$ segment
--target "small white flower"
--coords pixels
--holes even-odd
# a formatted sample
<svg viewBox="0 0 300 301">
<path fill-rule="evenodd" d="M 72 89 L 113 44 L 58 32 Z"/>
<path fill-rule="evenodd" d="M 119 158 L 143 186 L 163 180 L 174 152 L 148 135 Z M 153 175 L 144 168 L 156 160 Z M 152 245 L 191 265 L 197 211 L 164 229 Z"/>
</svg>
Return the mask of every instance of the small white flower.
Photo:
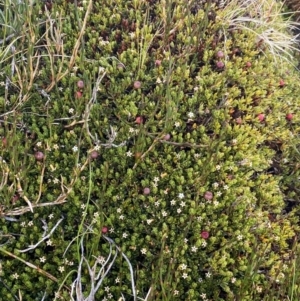
<svg viewBox="0 0 300 301">
<path fill-rule="evenodd" d="M 107 288 L 106 286 L 104 290 L 107 292 L 111 291 L 110 290 L 110 289 L 107 285 Z"/>
<path fill-rule="evenodd" d="M 81 206 L 80 206 L 83 211 L 86 207 L 86 205 L 85 204 L 81 204 Z"/>
<path fill-rule="evenodd" d="M 234 145 L 237 143 L 237 139 L 233 139 L 232 142 L 233 146 Z"/>
<path fill-rule="evenodd" d="M 180 267 L 181 270 L 185 270 L 187 267 L 187 265 L 185 264 L 181 264 Z"/>
<path fill-rule="evenodd" d="M 176 203 L 177 202 L 173 199 L 174 200 L 170 200 L 172 201 L 170 202 L 173 207 Z"/>
<path fill-rule="evenodd" d="M 213 182 L 213 186 L 216 190 L 217 187 L 218 189 L 219 183 L 215 182 L 214 184 Z"/>
<path fill-rule="evenodd" d="M 167 216 L 167 212 L 166 211 L 162 211 L 162 215 L 163 217 Z"/>
<path fill-rule="evenodd" d="M 52 246 L 52 244 L 53 244 L 51 240 L 47 240 L 46 242 L 47 246 Z"/>
<path fill-rule="evenodd" d="M 179 293 L 179 291 L 178 290 L 174 290 L 174 295 L 178 295 Z"/>
<path fill-rule="evenodd" d="M 73 114 L 74 112 L 74 108 L 70 108 L 69 111 L 70 114 Z"/>
<path fill-rule="evenodd" d="M 183 199 L 184 198 L 184 194 L 183 193 L 179 193 L 178 196 L 178 198 Z"/>
<path fill-rule="evenodd" d="M 76 146 L 75 146 L 72 148 L 73 152 L 77 152 L 78 151 L 78 147 Z"/>
<path fill-rule="evenodd" d="M 159 177 L 154 177 L 153 181 L 154 179 L 154 182 L 158 182 L 160 180 Z"/>
<path fill-rule="evenodd" d="M 153 219 L 149 219 L 146 221 L 149 226 L 153 221 Z"/>
<path fill-rule="evenodd" d="M 239 241 L 243 239 L 243 235 L 238 235 L 237 238 Z"/>
<path fill-rule="evenodd" d="M 128 157 L 132 157 L 132 153 L 133 152 L 129 151 L 127 152 L 126 153 L 127 158 Z"/>
<path fill-rule="evenodd" d="M 60 272 L 63 273 L 65 269 L 64 266 L 60 266 L 59 269 Z"/>
<path fill-rule="evenodd" d="M 182 211 L 179 207 L 177 210 L 177 214 L 178 212 L 180 214 Z"/>
<path fill-rule="evenodd" d="M 117 213 L 121 213 L 122 209 L 121 208 L 117 208 Z"/>
<path fill-rule="evenodd" d="M 19 277 L 20 276 L 16 273 L 15 273 L 11 276 L 15 279 L 18 279 Z"/>
<path fill-rule="evenodd" d="M 222 194 L 219 190 L 216 194 L 219 198 Z"/>
<path fill-rule="evenodd" d="M 33 221 L 29 221 L 28 224 L 29 228 L 31 226 L 33 226 Z"/>
<path fill-rule="evenodd" d="M 26 222 L 24 220 L 21 224 L 22 227 L 25 227 L 26 226 Z"/>
<path fill-rule="evenodd" d="M 157 208 L 160 204 L 160 202 L 158 201 L 157 202 L 156 200 L 155 205 Z"/>
<path fill-rule="evenodd" d="M 158 77 L 156 81 L 157 85 L 158 84 L 162 83 L 161 79 Z"/>
<path fill-rule="evenodd" d="M 99 151 L 100 150 L 100 146 L 98 145 L 97 144 L 94 148 L 95 151 Z"/>
<path fill-rule="evenodd" d="M 197 249 L 199 249 L 195 246 L 193 246 L 191 250 L 193 251 L 191 252 L 197 252 Z"/>
<path fill-rule="evenodd" d="M 41 147 L 42 145 L 42 143 L 41 142 L 37 142 L 36 146 L 37 144 L 37 147 Z"/>
<path fill-rule="evenodd" d="M 188 274 L 187 273 L 183 273 L 182 278 L 186 279 L 188 276 Z"/>
<path fill-rule="evenodd" d="M 174 126 L 176 127 L 180 127 L 180 122 L 175 122 Z"/>
<path fill-rule="evenodd" d="M 211 276 L 211 274 L 212 273 L 208 272 L 204 275 L 206 275 L 206 278 L 210 278 Z"/>
<path fill-rule="evenodd" d="M 74 66 L 72 69 L 74 69 L 72 70 L 76 72 L 79 68 L 78 66 Z"/>
<path fill-rule="evenodd" d="M 231 280 L 232 283 L 235 283 L 236 282 L 236 278 L 234 277 L 232 277 Z"/>
<path fill-rule="evenodd" d="M 45 256 L 39 258 L 40 262 L 44 263 L 46 260 Z"/>
<path fill-rule="evenodd" d="M 105 262 L 105 258 L 102 256 L 101 256 L 97 258 L 97 262 L 99 262 L 102 266 Z"/>
<path fill-rule="evenodd" d="M 109 230 L 110 233 L 114 233 L 114 227 L 111 227 Z"/>
<path fill-rule="evenodd" d="M 203 246 L 201 247 L 206 247 L 207 246 L 207 242 L 205 241 L 203 241 L 201 245 Z"/>
<path fill-rule="evenodd" d="M 144 249 L 141 249 L 141 252 L 144 256 L 147 252 L 147 249 L 146 248 L 142 248 Z"/>
<path fill-rule="evenodd" d="M 118 276 L 115 280 L 115 283 L 119 283 L 120 281 L 119 277 Z"/>
<path fill-rule="evenodd" d="M 56 144 L 54 144 L 53 148 L 56 150 L 60 149 L 58 148 L 60 147 Z"/>
<path fill-rule="evenodd" d="M 59 179 L 55 178 L 54 177 L 53 182 L 54 184 L 58 184 L 59 183 Z"/>
<path fill-rule="evenodd" d="M 188 240 L 187 238 L 184 238 L 184 243 L 187 244 Z"/>
<path fill-rule="evenodd" d="M 213 204 L 216 208 L 219 204 L 219 202 L 218 201 L 214 201 Z"/>
<path fill-rule="evenodd" d="M 185 207 L 186 203 L 182 201 L 181 200 L 180 205 L 181 207 Z"/>
<path fill-rule="evenodd" d="M 107 295 L 109 299 L 112 299 L 113 297 L 114 296 L 110 293 Z"/>
<path fill-rule="evenodd" d="M 194 118 L 194 116 L 195 116 L 193 112 L 190 112 L 187 114 L 189 118 Z"/>
<path fill-rule="evenodd" d="M 228 185 L 224 185 L 223 189 L 224 188 L 226 190 L 228 190 L 229 186 L 228 188 Z"/>
<path fill-rule="evenodd" d="M 119 218 L 120 220 L 124 220 L 124 215 L 120 215 Z"/>
<path fill-rule="evenodd" d="M 134 32 L 130 32 L 129 35 L 132 40 L 135 36 L 135 33 Z"/>
<path fill-rule="evenodd" d="M 203 293 L 200 295 L 202 299 L 206 299 L 206 295 L 207 294 Z M 200 277 L 201 281 L 202 283 L 202 279 Z"/>
<path fill-rule="evenodd" d="M 198 153 L 194 154 L 195 159 L 196 158 L 199 158 L 201 155 Z"/>
<path fill-rule="evenodd" d="M 128 235 L 125 231 L 122 236 L 123 238 L 127 238 L 128 236 Z"/>
<path fill-rule="evenodd" d="M 198 279 L 199 284 L 200 283 L 204 280 L 200 277 L 199 279 Z M 206 295 L 205 294 L 205 296 L 206 296 Z"/>
<path fill-rule="evenodd" d="M 194 90 L 195 92 L 199 90 L 199 87 L 197 86 L 193 88 L 195 89 Z"/>
<path fill-rule="evenodd" d="M 220 170 L 221 168 L 220 164 L 219 166 L 218 164 L 216 167 L 216 170 Z"/>
<path fill-rule="evenodd" d="M 135 129 L 131 127 L 129 129 L 129 133 L 134 133 L 135 131 Z"/>
</svg>

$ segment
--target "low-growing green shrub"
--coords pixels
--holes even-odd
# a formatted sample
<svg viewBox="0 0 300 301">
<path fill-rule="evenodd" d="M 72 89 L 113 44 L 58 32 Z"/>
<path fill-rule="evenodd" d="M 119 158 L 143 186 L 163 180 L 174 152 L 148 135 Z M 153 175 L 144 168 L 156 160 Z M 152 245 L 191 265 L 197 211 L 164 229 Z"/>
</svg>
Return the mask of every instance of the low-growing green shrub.
<svg viewBox="0 0 300 301">
<path fill-rule="evenodd" d="M 298 113 L 299 75 L 293 54 L 295 50 L 294 39 L 288 31 L 293 25 L 280 15 L 280 7 L 273 1 L 263 1 L 259 7 L 256 1 L 199 4 L 195 1 L 107 1 L 57 2 L 44 6 L 40 3 L 31 3 L 25 10 L 24 21 L 30 25 L 23 29 L 20 24 L 14 40 L 6 39 L 9 32 L 1 30 L 1 47 L 0 102 L 1 170 L 0 296 L 5 300 L 252 300 L 296 300 L 299 295 L 298 280 L 293 259 L 297 256 L 298 213 L 299 117 Z M 1 8 L 6 24 L 17 14 L 7 6 Z M 269 27 L 278 35 L 276 40 Z"/>
</svg>

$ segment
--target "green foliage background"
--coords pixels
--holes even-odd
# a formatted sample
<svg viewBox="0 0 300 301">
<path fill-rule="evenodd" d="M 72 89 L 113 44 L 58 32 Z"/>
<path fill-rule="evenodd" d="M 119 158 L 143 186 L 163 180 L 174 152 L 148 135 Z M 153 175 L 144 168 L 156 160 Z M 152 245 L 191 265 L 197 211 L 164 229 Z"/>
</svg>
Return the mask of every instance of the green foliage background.
<svg viewBox="0 0 300 301">
<path fill-rule="evenodd" d="M 129 259 L 139 297 L 149 300 L 283 300 L 288 296 L 293 270 L 292 262 L 297 248 L 298 223 L 299 159 L 299 72 L 293 65 L 297 63 L 274 55 L 252 30 L 235 29 L 228 21 L 224 10 L 208 3 L 202 6 L 193 1 L 108 1 L 73 3 L 57 0 L 45 10 L 40 3 L 29 5 L 12 3 L 15 13 L 5 19 L 16 18 L 18 10 L 24 18 L 15 20 L 18 29 L 13 38 L 2 44 L 0 87 L 1 182 L 0 287 L 0 300 L 54 300 L 70 300 L 72 285 L 80 271 L 83 295 L 87 298 L 92 286 L 88 267 L 98 263 L 96 270 L 109 271 L 95 295 L 95 300 L 124 298 L 134 301 L 129 266 L 123 254 Z M 111 246 L 116 257 L 111 267 L 101 260 L 109 258 Z M 8 27 L 2 27 L 1 40 L 11 34 Z M 37 160 L 36 152 L 43 152 L 43 160 Z M 205 197 L 207 191 L 212 193 L 212 200 Z M 290 113 L 294 114 L 291 120 L 285 117 Z M 38 243 L 34 249 L 21 252 Z M 81 79 L 84 84 L 83 88 L 77 85 Z M 260 121 L 258 115 L 263 113 L 264 119 Z M 134 87 L 138 80 L 140 88 Z"/>
</svg>

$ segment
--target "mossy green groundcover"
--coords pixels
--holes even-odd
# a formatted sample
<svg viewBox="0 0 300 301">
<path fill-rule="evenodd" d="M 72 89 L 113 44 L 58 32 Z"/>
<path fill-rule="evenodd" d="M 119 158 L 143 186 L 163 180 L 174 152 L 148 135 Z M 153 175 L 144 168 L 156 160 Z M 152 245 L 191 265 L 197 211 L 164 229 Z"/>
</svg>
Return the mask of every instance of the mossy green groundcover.
<svg viewBox="0 0 300 301">
<path fill-rule="evenodd" d="M 299 104 L 300 86 L 290 21 L 277 1 L 222 1 L 218 3 L 180 0 L 142 1 L 20 1 L 6 0 L 1 4 L 0 101 L 0 300 L 88 300 L 253 300 L 296 300 L 300 296 L 295 268 L 295 258 L 297 254 L 299 185 Z"/>
</svg>

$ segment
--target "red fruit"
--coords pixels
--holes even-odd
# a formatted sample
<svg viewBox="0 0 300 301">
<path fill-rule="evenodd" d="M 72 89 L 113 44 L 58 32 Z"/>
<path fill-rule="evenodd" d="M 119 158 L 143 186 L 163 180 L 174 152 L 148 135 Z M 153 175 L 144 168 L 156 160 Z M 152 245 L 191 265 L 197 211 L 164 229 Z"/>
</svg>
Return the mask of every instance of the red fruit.
<svg viewBox="0 0 300 301">
<path fill-rule="evenodd" d="M 235 120 L 238 125 L 242 124 L 242 118 L 240 117 L 236 118 Z"/>
<path fill-rule="evenodd" d="M 150 192 L 150 188 L 146 187 L 145 189 L 144 187 L 143 194 L 145 195 L 149 195 L 151 191 Z"/>
<path fill-rule="evenodd" d="M 204 195 L 204 198 L 207 200 L 212 200 L 213 198 L 213 193 L 209 191 L 206 191 Z"/>
<path fill-rule="evenodd" d="M 18 201 L 20 197 L 19 194 L 15 194 L 12 199 L 11 201 L 13 205 L 14 204 Z"/>
<path fill-rule="evenodd" d="M 103 226 L 102 229 L 102 234 L 106 234 L 108 231 L 108 227 L 107 226 Z"/>
<path fill-rule="evenodd" d="M 220 69 L 224 68 L 225 65 L 224 62 L 220 61 L 217 61 L 216 64 L 217 68 Z"/>
<path fill-rule="evenodd" d="M 80 79 L 77 83 L 77 87 L 81 89 L 85 88 L 84 87 L 84 82 L 81 80 Z"/>
<path fill-rule="evenodd" d="M 76 91 L 75 97 L 77 98 L 81 98 L 83 94 L 82 93 L 81 91 Z"/>
<path fill-rule="evenodd" d="M 251 62 L 246 62 L 246 67 L 248 67 L 248 68 L 252 66 Z"/>
<path fill-rule="evenodd" d="M 155 62 L 155 66 L 160 66 L 161 64 L 161 60 L 156 60 Z"/>
<path fill-rule="evenodd" d="M 141 116 L 137 116 L 135 122 L 135 123 L 140 124 L 142 124 L 144 122 L 144 118 Z"/>
<path fill-rule="evenodd" d="M 202 231 L 201 233 L 201 237 L 204 239 L 208 239 L 209 237 L 209 232 L 207 231 Z"/>
<path fill-rule="evenodd" d="M 223 51 L 219 50 L 217 53 L 217 57 L 219 58 L 223 58 L 224 56 L 224 55 Z"/>
<path fill-rule="evenodd" d="M 166 134 L 163 138 L 163 140 L 167 140 L 165 141 L 170 140 L 171 136 L 170 134 Z"/>
<path fill-rule="evenodd" d="M 141 82 L 139 81 L 135 81 L 133 87 L 134 85 L 134 89 L 140 89 L 141 87 Z"/>
<path fill-rule="evenodd" d="M 44 157 L 44 154 L 41 152 L 39 151 L 34 154 L 36 155 L 34 155 L 36 160 L 39 161 L 43 161 Z"/>
<path fill-rule="evenodd" d="M 93 150 L 90 154 L 90 158 L 92 159 L 96 159 L 99 155 L 99 153 L 98 152 L 94 150 L 94 152 Z"/>
<path fill-rule="evenodd" d="M 261 113 L 261 114 L 258 115 L 258 118 L 260 122 L 263 122 L 265 118 L 265 115 Z"/>
<path fill-rule="evenodd" d="M 293 119 L 293 114 L 292 113 L 288 113 L 286 116 L 286 119 L 290 121 Z"/>
<path fill-rule="evenodd" d="M 282 79 L 280 79 L 279 84 L 280 87 L 283 87 L 285 84 L 284 80 Z"/>
</svg>

